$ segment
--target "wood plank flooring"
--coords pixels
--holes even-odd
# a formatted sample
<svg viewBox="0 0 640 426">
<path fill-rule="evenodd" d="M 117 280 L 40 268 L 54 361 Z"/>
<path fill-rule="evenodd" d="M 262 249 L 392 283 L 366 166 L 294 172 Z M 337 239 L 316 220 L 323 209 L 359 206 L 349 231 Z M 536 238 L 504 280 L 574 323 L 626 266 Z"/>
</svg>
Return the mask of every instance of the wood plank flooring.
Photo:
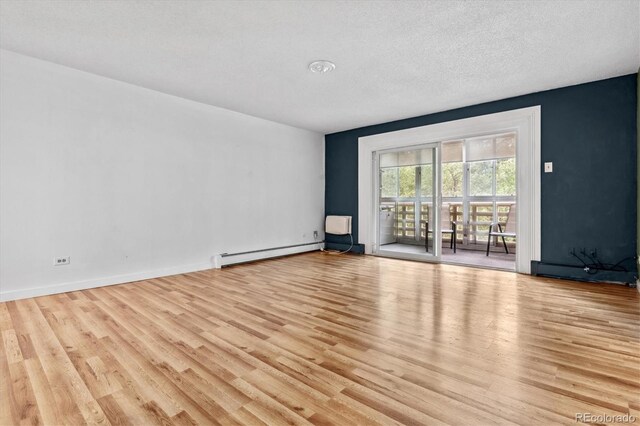
<svg viewBox="0 0 640 426">
<path fill-rule="evenodd" d="M 378 424 L 480 425 L 499 424 L 575 424 L 575 413 L 640 416 L 640 299 L 637 291 L 626 287 L 536 278 L 505 272 L 411 262 L 365 256 L 307 254 L 213 270 L 0 304 L 0 425 L 141 424 L 328 424 L 351 425 Z"/>
</svg>

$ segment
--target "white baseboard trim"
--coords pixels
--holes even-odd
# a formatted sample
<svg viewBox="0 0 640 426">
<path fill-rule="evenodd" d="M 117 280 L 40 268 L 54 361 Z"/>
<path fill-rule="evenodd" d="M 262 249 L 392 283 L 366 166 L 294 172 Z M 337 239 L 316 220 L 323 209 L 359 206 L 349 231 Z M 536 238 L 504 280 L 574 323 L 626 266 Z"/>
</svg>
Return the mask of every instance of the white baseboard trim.
<svg viewBox="0 0 640 426">
<path fill-rule="evenodd" d="M 6 291 L 0 291 L 0 302 L 62 293 L 99 287 L 151 279 L 161 277 L 205 270 L 213 268 L 212 264 L 208 262 L 207 263 L 193 264 L 164 268 L 151 271 L 140 272 L 86 280 L 64 283 L 18 290 Z"/>
<path fill-rule="evenodd" d="M 149 271 L 139 272 L 92 279 L 17 290 L 5 291 L 0 290 L 0 302 L 43 296 L 120 284 L 174 275 L 211 269 L 215 267 L 212 262 L 176 266 Z M 222 257 L 221 266 L 225 266 L 270 258 L 318 250 L 321 244 L 310 244 L 276 249 Z"/>
<path fill-rule="evenodd" d="M 283 256 L 319 250 L 323 243 L 314 243 L 312 244 L 308 244 L 262 251 L 222 256 L 220 266 L 227 266 L 235 264 L 242 263 Z"/>
</svg>

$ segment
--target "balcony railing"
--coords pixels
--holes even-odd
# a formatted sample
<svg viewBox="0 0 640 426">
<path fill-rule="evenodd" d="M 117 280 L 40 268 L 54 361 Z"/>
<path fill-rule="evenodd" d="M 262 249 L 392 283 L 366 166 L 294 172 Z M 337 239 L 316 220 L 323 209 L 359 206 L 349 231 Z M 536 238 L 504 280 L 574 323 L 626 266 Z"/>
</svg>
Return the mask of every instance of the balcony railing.
<svg viewBox="0 0 640 426">
<path fill-rule="evenodd" d="M 443 201 L 443 205 L 449 205 L 450 220 L 457 222 L 457 247 L 482 250 L 486 249 L 486 243 L 488 236 L 490 224 L 494 221 L 494 208 L 497 212 L 496 217 L 498 222 L 505 224 L 510 207 L 515 205 L 515 200 L 505 200 L 501 201 L 468 201 L 468 217 L 465 222 L 463 201 Z M 395 213 L 394 233 L 398 243 L 420 245 L 424 244 L 425 238 L 425 224 L 431 220 L 433 211 L 432 203 L 423 201 L 419 202 L 408 200 L 401 201 L 381 200 L 381 209 Z M 416 205 L 420 205 L 419 220 L 419 237 L 416 239 Z M 448 247 L 451 238 L 451 234 L 443 234 L 443 246 Z M 515 239 L 507 238 L 507 243 L 510 249 L 515 249 Z M 494 237 L 492 245 L 497 246 L 499 237 Z"/>
</svg>

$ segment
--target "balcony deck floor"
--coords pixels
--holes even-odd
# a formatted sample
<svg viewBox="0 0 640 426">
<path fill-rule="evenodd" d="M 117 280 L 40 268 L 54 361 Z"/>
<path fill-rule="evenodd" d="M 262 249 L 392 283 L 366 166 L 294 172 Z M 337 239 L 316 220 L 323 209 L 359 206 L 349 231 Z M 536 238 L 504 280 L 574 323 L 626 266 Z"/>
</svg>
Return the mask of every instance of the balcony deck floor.
<svg viewBox="0 0 640 426">
<path fill-rule="evenodd" d="M 484 251 L 461 249 L 459 247 L 454 255 L 453 250 L 447 248 L 443 248 L 442 261 L 446 263 L 458 264 L 472 266 L 515 271 L 515 253 L 507 254 L 503 252 L 491 252 L 488 257 Z M 392 243 L 383 246 L 384 250 L 393 251 L 401 253 L 425 254 L 424 247 L 419 245 Z"/>
</svg>

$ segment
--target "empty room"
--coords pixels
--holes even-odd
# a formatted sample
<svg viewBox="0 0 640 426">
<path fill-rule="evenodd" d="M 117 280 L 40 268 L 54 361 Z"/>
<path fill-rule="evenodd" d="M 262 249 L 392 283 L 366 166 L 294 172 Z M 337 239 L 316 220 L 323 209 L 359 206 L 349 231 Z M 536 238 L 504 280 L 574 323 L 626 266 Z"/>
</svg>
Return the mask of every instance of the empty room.
<svg viewBox="0 0 640 426">
<path fill-rule="evenodd" d="M 273 0 L 220 1 L 156 0 L 0 0 L 0 425 L 471 425 L 640 424 L 640 293 L 637 287 L 640 239 L 639 136 L 640 0 L 315 1 Z"/>
</svg>

